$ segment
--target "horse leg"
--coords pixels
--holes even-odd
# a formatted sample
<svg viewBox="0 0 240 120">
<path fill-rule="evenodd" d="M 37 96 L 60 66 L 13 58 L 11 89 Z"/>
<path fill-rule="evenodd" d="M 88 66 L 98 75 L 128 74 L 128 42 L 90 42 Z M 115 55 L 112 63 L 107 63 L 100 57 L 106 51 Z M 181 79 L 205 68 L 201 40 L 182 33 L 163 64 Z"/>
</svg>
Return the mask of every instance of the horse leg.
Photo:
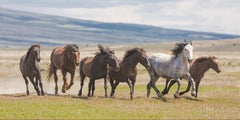
<svg viewBox="0 0 240 120">
<path fill-rule="evenodd" d="M 200 82 L 196 82 L 196 94 L 195 98 L 197 98 L 198 93 L 198 89 Z"/>
<path fill-rule="evenodd" d="M 70 84 L 66 86 L 66 90 L 69 90 L 74 83 L 74 79 L 75 73 L 73 73 L 75 72 L 71 73 L 71 79 Z"/>
<path fill-rule="evenodd" d="M 95 80 L 93 80 L 92 85 L 92 95 L 91 96 L 95 95 L 94 94 L 95 88 Z"/>
<path fill-rule="evenodd" d="M 39 81 L 39 85 L 41 89 L 41 94 L 44 95 L 44 93 L 42 83 L 41 75 L 39 73 L 38 79 Z"/>
<path fill-rule="evenodd" d="M 108 86 L 107 88 L 107 80 L 105 76 L 104 81 L 104 85 L 105 93 L 105 97 L 108 97 L 107 90 Z"/>
<path fill-rule="evenodd" d="M 132 81 L 132 98 L 134 98 L 134 90 L 136 79 L 134 79 L 130 80 Z"/>
<path fill-rule="evenodd" d="M 55 69 L 53 73 L 54 73 L 55 88 L 55 93 L 57 96 L 58 92 L 58 86 L 57 81 L 58 83 L 57 71 Z"/>
<path fill-rule="evenodd" d="M 169 85 L 168 86 L 168 87 L 165 94 L 168 94 L 169 91 L 172 86 L 173 85 L 178 81 L 172 80 L 171 80 Z"/>
<path fill-rule="evenodd" d="M 133 99 L 132 94 L 132 84 L 129 82 L 131 82 L 128 78 L 127 83 L 130 89 L 130 98 Z"/>
<path fill-rule="evenodd" d="M 27 95 L 29 95 L 28 82 L 27 78 L 24 76 L 23 77 L 25 81 L 26 87 L 26 91 Z"/>
<path fill-rule="evenodd" d="M 114 97 L 115 90 L 119 84 L 119 82 L 117 81 L 115 81 L 115 85 L 114 83 L 112 91 L 111 96 Z"/>
<path fill-rule="evenodd" d="M 110 97 L 113 97 L 114 84 L 114 83 L 113 79 L 109 76 L 109 80 L 111 87 L 111 92 Z"/>
<path fill-rule="evenodd" d="M 167 94 L 169 92 L 167 90 L 170 79 L 166 79 L 165 87 L 163 91 L 162 92 L 163 95 Z"/>
<path fill-rule="evenodd" d="M 91 92 L 93 79 L 91 77 L 89 82 L 88 89 L 88 97 L 89 97 Z"/>
<path fill-rule="evenodd" d="M 192 86 L 191 95 L 195 97 L 196 97 L 196 89 L 195 82 L 189 73 L 185 75 L 187 75 L 188 82 L 189 80 Z"/>
<path fill-rule="evenodd" d="M 163 97 L 162 96 L 162 95 L 159 90 L 158 90 L 156 86 L 156 82 L 159 77 L 160 76 L 155 76 L 154 74 L 154 77 L 151 77 L 151 81 L 148 83 L 147 88 L 147 97 L 149 97 L 150 93 L 150 89 L 152 86 L 155 92 L 156 92 L 159 98 Z"/>
<path fill-rule="evenodd" d="M 67 80 L 66 75 L 68 73 L 62 70 L 63 80 L 62 93 L 66 93 Z"/>
<path fill-rule="evenodd" d="M 34 79 L 35 78 L 31 77 L 29 78 L 35 89 L 38 95 L 40 95 L 40 94 L 39 90 L 34 81 Z"/>
<path fill-rule="evenodd" d="M 189 80 L 188 83 L 188 85 L 185 91 L 180 92 L 179 94 L 180 96 L 190 91 L 191 84 Z"/>
<path fill-rule="evenodd" d="M 80 76 L 81 76 L 80 87 L 79 93 L 78 96 L 82 96 L 82 89 L 84 84 L 84 80 L 86 76 L 82 73 Z"/>
<path fill-rule="evenodd" d="M 178 86 L 176 91 L 174 95 L 174 98 L 179 98 L 179 94 L 181 83 L 180 85 L 180 80 L 177 74 L 176 74 L 174 78 L 174 79 L 177 83 Z"/>
</svg>

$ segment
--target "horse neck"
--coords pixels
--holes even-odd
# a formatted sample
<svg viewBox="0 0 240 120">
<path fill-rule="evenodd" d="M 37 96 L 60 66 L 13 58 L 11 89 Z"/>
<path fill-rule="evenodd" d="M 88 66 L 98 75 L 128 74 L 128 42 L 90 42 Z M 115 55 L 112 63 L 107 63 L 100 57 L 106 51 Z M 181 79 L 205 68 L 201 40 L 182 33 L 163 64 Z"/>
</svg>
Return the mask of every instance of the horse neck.
<svg viewBox="0 0 240 120">
<path fill-rule="evenodd" d="M 185 57 L 184 56 L 182 52 L 180 53 L 179 53 L 178 57 L 176 59 L 180 61 L 181 65 L 183 64 L 189 66 L 189 63 L 187 58 Z"/>
<path fill-rule="evenodd" d="M 95 70 L 97 68 L 104 70 L 107 70 L 107 61 L 103 59 L 103 58 L 100 54 L 99 56 L 95 56 L 93 62 L 95 65 L 93 65 Z"/>
<path fill-rule="evenodd" d="M 201 76 L 205 74 L 205 72 L 206 72 L 210 69 L 209 65 L 209 61 L 203 61 L 205 62 L 197 63 L 193 63 L 191 67 L 191 70 L 192 68 L 195 72 L 199 74 L 199 76 Z"/>
<path fill-rule="evenodd" d="M 36 58 L 35 60 L 32 56 L 32 54 L 31 52 L 26 60 L 25 60 L 29 67 L 30 66 L 34 66 L 35 68 Z"/>
<path fill-rule="evenodd" d="M 120 68 L 123 67 L 126 69 L 133 70 L 135 69 L 137 64 L 138 64 L 139 61 L 137 61 L 136 57 L 132 56 L 130 56 L 122 60 L 122 66 L 120 66 Z"/>
<path fill-rule="evenodd" d="M 66 51 L 63 56 L 64 64 L 71 65 L 71 66 L 75 66 L 75 64 L 73 60 L 74 59 L 70 59 L 68 56 L 68 53 Z"/>
</svg>

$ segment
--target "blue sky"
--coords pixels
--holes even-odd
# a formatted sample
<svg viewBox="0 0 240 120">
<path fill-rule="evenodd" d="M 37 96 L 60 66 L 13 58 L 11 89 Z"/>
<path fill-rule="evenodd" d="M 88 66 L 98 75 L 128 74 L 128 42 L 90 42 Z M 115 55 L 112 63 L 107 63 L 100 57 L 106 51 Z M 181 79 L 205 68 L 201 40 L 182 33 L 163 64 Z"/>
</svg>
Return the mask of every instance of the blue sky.
<svg viewBox="0 0 240 120">
<path fill-rule="evenodd" d="M 28 11 L 47 14 L 57 15 L 89 20 L 93 20 L 107 22 L 113 22 L 132 23 L 152 25 L 165 27 L 169 28 L 173 28 L 189 30 L 202 31 L 225 33 L 236 34 L 240 35 L 240 13 L 240 0 L 0 0 L 0 7 L 8 8 L 18 10 Z"/>
</svg>

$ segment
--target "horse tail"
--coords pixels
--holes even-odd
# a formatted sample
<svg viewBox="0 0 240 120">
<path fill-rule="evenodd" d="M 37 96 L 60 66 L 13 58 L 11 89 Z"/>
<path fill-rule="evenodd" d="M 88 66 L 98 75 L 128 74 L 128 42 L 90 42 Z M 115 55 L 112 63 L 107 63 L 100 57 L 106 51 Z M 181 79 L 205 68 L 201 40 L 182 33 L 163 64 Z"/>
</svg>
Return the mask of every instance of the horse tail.
<svg viewBox="0 0 240 120">
<path fill-rule="evenodd" d="M 52 57 L 54 52 L 56 48 L 52 51 L 50 59 L 51 60 L 51 64 L 49 65 L 48 70 L 47 81 L 50 81 L 50 79 L 53 74 L 55 70 L 55 68 L 53 64 Z"/>
<path fill-rule="evenodd" d="M 83 60 L 82 60 L 79 65 L 79 70 L 80 76 L 82 74 L 83 64 L 84 64 Z"/>
<path fill-rule="evenodd" d="M 47 81 L 50 81 L 50 79 L 54 72 L 54 68 L 55 69 L 53 64 L 51 63 L 49 66 L 48 70 Z"/>
</svg>

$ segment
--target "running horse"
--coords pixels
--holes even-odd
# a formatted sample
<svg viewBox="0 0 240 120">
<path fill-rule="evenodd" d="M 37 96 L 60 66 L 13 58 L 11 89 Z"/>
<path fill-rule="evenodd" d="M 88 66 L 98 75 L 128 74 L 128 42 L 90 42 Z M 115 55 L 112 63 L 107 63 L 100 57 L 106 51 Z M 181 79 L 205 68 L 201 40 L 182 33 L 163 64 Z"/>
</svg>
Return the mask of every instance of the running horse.
<svg viewBox="0 0 240 120">
<path fill-rule="evenodd" d="M 99 50 L 94 57 L 87 57 L 81 60 L 79 67 L 79 71 L 81 80 L 80 85 L 79 96 L 82 96 L 82 91 L 84 83 L 84 81 L 86 76 L 90 78 L 89 84 L 88 87 L 88 96 L 92 96 L 94 95 L 95 85 L 95 80 L 103 78 L 104 80 L 105 97 L 107 97 L 107 80 L 108 70 L 108 66 L 111 66 L 115 70 L 119 70 L 119 65 L 117 61 L 117 57 L 115 56 L 115 52 L 107 47 L 106 48 L 104 47 L 100 44 L 98 44 L 98 48 Z"/>
<path fill-rule="evenodd" d="M 190 70 L 190 74 L 196 83 L 196 96 L 195 96 L 197 99 L 198 92 L 198 88 L 201 81 L 204 76 L 204 75 L 209 69 L 213 69 L 215 72 L 220 73 L 221 71 L 218 59 L 216 59 L 218 58 L 214 56 L 210 56 L 208 57 L 200 57 L 195 60 L 194 61 L 191 65 Z M 176 83 L 176 81 L 172 80 L 168 86 L 168 84 L 170 80 L 171 79 L 167 79 L 166 82 L 166 84 L 164 90 L 162 92 L 163 94 L 167 94 L 172 85 Z M 191 85 L 189 81 L 188 84 L 188 85 L 185 91 L 180 92 L 179 96 L 180 95 L 182 95 L 188 92 L 189 92 Z"/>
<path fill-rule="evenodd" d="M 176 47 L 172 50 L 172 54 L 156 53 L 149 57 L 149 61 L 151 65 L 151 68 L 147 70 L 150 76 L 150 81 L 147 85 L 147 98 L 148 96 L 149 98 L 151 86 L 154 89 L 158 96 L 158 97 L 162 97 L 162 93 L 160 93 L 155 84 L 157 80 L 161 77 L 168 79 L 173 79 L 177 82 L 178 86 L 176 91 L 174 95 L 175 99 L 179 97 L 179 92 L 181 84 L 180 83 L 180 78 L 188 79 L 187 80 L 191 82 L 192 88 L 192 92 L 191 90 L 192 96 L 196 96 L 195 84 L 194 81 L 189 72 L 190 66 L 189 62 L 193 59 L 193 51 L 192 42 L 188 42 L 184 41 L 186 42 L 176 43 L 175 46 Z"/>
<path fill-rule="evenodd" d="M 40 70 L 39 61 L 40 63 L 40 45 L 32 45 L 28 50 L 26 55 L 23 55 L 20 60 L 20 70 L 23 77 L 25 81 L 26 87 L 26 91 L 28 96 L 29 95 L 28 82 L 28 78 L 30 81 L 33 85 L 38 95 L 45 95 L 43 90 L 41 77 Z M 40 93 L 38 86 L 39 85 L 41 89 L 41 94 Z M 34 80 L 35 77 L 35 82 Z"/>
<path fill-rule="evenodd" d="M 63 47 L 58 47 L 56 48 L 52 51 L 50 59 L 51 63 L 49 66 L 49 70 L 47 78 L 48 81 L 50 81 L 51 76 L 54 75 L 55 85 L 55 94 L 58 94 L 58 83 L 57 85 L 58 80 L 57 71 L 58 69 L 62 71 L 61 72 L 63 76 L 63 80 L 62 93 L 65 93 L 66 91 L 67 90 L 71 88 L 71 87 L 74 83 L 74 78 L 76 67 L 79 64 L 80 60 L 80 53 L 79 48 L 77 45 L 73 44 L 69 44 Z M 67 82 L 67 77 L 66 79 L 67 72 L 70 73 L 71 77 L 71 80 L 69 85 Z"/>
<path fill-rule="evenodd" d="M 119 71 L 112 70 L 110 67 L 110 69 L 109 76 L 112 89 L 111 93 L 111 97 L 113 97 L 115 92 L 116 87 L 118 86 L 120 82 L 126 82 L 128 85 L 130 89 L 130 98 L 133 99 L 134 92 L 134 88 L 136 80 L 137 72 L 138 72 L 137 67 L 136 67 L 138 63 L 142 64 L 146 69 L 149 69 L 150 68 L 150 64 L 148 60 L 148 58 L 144 49 L 142 48 L 132 48 L 134 49 L 127 50 L 124 55 L 123 60 L 119 61 L 120 69 Z"/>
</svg>

